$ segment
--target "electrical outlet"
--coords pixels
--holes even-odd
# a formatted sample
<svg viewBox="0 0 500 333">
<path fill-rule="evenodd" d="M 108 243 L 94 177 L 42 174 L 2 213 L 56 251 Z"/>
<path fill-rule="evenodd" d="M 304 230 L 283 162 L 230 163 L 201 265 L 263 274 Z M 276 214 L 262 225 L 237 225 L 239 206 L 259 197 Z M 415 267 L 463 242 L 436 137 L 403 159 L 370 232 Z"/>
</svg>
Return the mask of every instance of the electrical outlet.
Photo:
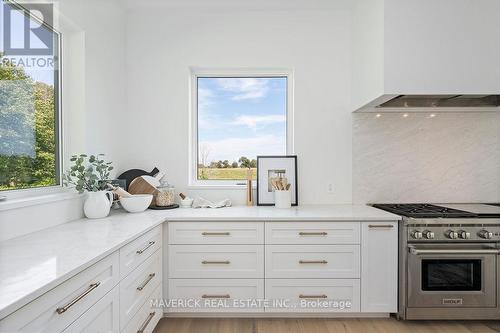
<svg viewBox="0 0 500 333">
<path fill-rule="evenodd" d="M 334 188 L 332 183 L 329 183 L 327 187 L 327 192 L 331 194 L 334 192 Z"/>
</svg>

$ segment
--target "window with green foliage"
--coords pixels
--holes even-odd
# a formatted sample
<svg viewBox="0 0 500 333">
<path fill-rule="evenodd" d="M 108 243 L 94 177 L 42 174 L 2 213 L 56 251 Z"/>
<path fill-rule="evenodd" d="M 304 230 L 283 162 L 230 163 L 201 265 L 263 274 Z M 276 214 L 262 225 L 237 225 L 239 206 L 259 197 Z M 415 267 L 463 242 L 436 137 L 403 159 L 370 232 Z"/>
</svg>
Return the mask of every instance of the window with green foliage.
<svg viewBox="0 0 500 333">
<path fill-rule="evenodd" d="M 5 45 L 0 46 L 0 187 L 1 191 L 60 185 L 59 146 L 59 55 L 60 35 L 48 26 L 42 25 L 37 29 L 42 29 L 45 34 L 53 37 L 52 54 L 34 55 L 27 55 L 6 50 Z M 25 37 L 24 32 L 26 20 L 33 21 L 26 10 L 17 7 L 11 12 L 12 17 L 8 30 L 12 44 L 21 44 Z M 3 23 L 4 36 L 7 28 Z M 4 3 L 3 12 L 8 7 Z"/>
</svg>

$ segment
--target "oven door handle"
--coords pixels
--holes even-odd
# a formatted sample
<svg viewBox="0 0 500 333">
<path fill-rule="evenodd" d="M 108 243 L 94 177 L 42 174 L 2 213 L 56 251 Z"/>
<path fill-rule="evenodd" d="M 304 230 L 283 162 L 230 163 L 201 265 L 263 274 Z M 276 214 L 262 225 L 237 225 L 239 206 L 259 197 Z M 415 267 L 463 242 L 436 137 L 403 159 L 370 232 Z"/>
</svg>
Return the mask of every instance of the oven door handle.
<svg viewBox="0 0 500 333">
<path fill-rule="evenodd" d="M 414 247 L 409 247 L 409 249 L 410 253 L 415 255 L 424 254 L 499 254 L 500 250 L 498 249 L 446 249 L 448 250 L 442 249 L 418 249 Z"/>
</svg>

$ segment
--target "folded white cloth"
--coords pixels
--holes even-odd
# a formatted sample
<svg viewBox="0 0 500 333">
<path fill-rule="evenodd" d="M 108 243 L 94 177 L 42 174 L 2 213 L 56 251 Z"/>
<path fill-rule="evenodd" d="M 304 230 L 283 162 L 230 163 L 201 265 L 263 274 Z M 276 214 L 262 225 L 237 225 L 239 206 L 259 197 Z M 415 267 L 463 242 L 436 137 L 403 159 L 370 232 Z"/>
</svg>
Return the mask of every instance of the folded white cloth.
<svg viewBox="0 0 500 333">
<path fill-rule="evenodd" d="M 192 207 L 195 208 L 216 208 L 229 207 L 231 206 L 231 202 L 229 199 L 225 199 L 219 202 L 215 203 L 212 202 L 206 199 L 200 197 L 196 197 L 198 198 L 194 199 Z"/>
</svg>

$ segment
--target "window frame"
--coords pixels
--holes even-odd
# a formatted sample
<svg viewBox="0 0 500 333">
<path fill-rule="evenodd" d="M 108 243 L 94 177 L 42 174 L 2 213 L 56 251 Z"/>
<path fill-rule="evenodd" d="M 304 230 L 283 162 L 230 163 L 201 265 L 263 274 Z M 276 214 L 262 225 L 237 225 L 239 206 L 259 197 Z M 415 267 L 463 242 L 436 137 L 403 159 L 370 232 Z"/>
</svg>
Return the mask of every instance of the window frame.
<svg viewBox="0 0 500 333">
<path fill-rule="evenodd" d="M 60 193 L 64 193 L 64 197 L 67 197 L 67 191 L 64 191 L 62 174 L 63 166 L 63 144 L 62 140 L 63 136 L 62 101 L 62 81 L 63 63 L 62 59 L 63 37 L 61 32 L 54 27 L 48 24 L 35 15 L 31 14 L 22 4 L 11 0 L 5 0 L 8 4 L 19 9 L 25 15 L 38 22 L 53 32 L 55 36 L 54 41 L 54 48 L 58 66 L 54 70 L 54 86 L 55 126 L 55 155 L 55 159 L 56 163 L 55 168 L 57 184 L 53 185 L 5 190 L 0 191 L 0 197 L 4 197 L 7 199 L 1 202 L 0 211 L 5 208 L 9 208 L 10 204 L 19 204 L 16 202 L 11 202 L 11 200 L 24 200 L 33 198 L 35 205 L 39 198 L 44 202 L 47 196 L 52 196 Z"/>
<path fill-rule="evenodd" d="M 219 189 L 223 188 L 232 189 L 244 189 L 246 185 L 245 180 L 198 180 L 198 151 L 199 147 L 198 142 L 198 78 L 258 78 L 287 77 L 287 83 L 286 123 L 286 141 L 285 146 L 286 150 L 285 154 L 290 155 L 294 154 L 294 138 L 293 134 L 294 126 L 294 85 L 293 70 L 276 68 L 246 69 L 219 69 L 195 68 L 191 68 L 190 79 L 189 128 L 189 145 L 188 188 L 193 189 L 201 188 L 204 189 L 214 188 Z M 256 186 L 256 182 L 254 182 L 254 187 Z"/>
</svg>

